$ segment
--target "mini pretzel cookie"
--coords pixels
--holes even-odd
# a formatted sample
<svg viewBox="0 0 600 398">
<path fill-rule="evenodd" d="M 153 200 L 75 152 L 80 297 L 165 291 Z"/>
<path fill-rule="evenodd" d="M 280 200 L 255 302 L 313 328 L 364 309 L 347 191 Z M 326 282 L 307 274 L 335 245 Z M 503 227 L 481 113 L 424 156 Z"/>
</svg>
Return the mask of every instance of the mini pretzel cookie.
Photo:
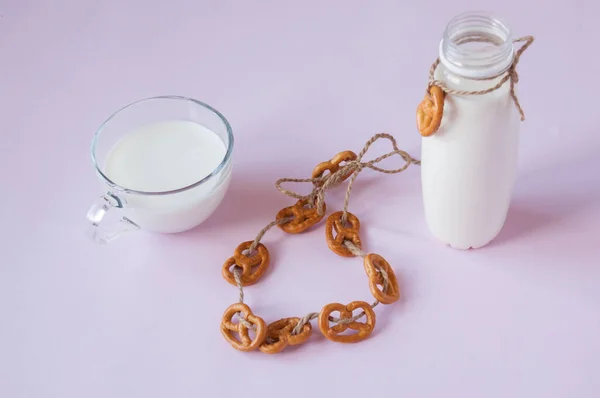
<svg viewBox="0 0 600 398">
<path fill-rule="evenodd" d="M 381 256 L 377 254 L 371 253 L 364 258 L 364 268 L 369 278 L 369 286 L 374 298 L 383 304 L 390 304 L 397 301 L 400 296 L 400 290 L 395 273 L 387 261 Z M 387 276 L 387 285 L 384 290 L 385 282 L 381 272 L 385 272 Z"/>
<path fill-rule="evenodd" d="M 313 179 L 321 177 L 328 169 L 331 175 L 332 174 L 338 171 L 341 164 L 339 163 L 352 161 L 357 159 L 357 155 L 352 151 L 343 151 L 334 156 L 331 160 L 323 162 L 317 165 L 313 171 L 312 176 Z M 344 175 L 340 182 L 345 181 L 352 173 L 351 171 Z"/>
<path fill-rule="evenodd" d="M 348 162 L 353 161 L 357 159 L 357 155 L 352 151 L 344 151 L 339 153 L 332 158 L 332 163 L 336 164 L 339 170 L 339 168 L 341 163 L 344 162 Z M 343 176 L 341 180 L 342 181 L 344 181 L 351 176 L 354 170 L 351 170 Z"/>
<path fill-rule="evenodd" d="M 236 349 L 243 351 L 252 351 L 259 347 L 265 339 L 267 330 L 266 324 L 262 318 L 255 316 L 247 305 L 240 303 L 236 303 L 227 308 L 223 316 L 221 324 L 221 331 L 226 340 Z M 243 319 L 255 327 L 255 336 L 252 340 L 249 335 L 249 328 L 241 321 L 237 324 L 232 322 L 232 318 L 237 313 L 241 313 Z M 235 337 L 234 333 L 239 334 L 239 339 Z"/>
<path fill-rule="evenodd" d="M 429 89 L 424 98 L 417 108 L 417 126 L 421 135 L 425 137 L 433 135 L 439 128 L 443 114 L 445 92 L 438 86 L 434 85 L 429 88 Z"/>
<path fill-rule="evenodd" d="M 323 202 L 323 214 L 319 215 L 316 203 L 311 203 L 310 199 L 302 199 L 297 201 L 294 205 L 284 208 L 277 213 L 276 220 L 280 228 L 285 232 L 295 234 L 303 232 L 319 222 L 324 217 L 324 213 L 326 210 L 326 206 Z M 281 220 L 289 217 L 294 219 L 285 223 L 280 223 Z"/>
<path fill-rule="evenodd" d="M 308 340 L 312 333 L 312 327 L 310 323 L 306 323 L 302 328 L 301 332 L 296 335 L 291 334 L 292 331 L 300 321 L 300 318 L 294 317 L 281 319 L 268 325 L 266 335 L 265 341 L 259 346 L 259 350 L 268 354 L 274 354 L 283 351 L 288 345 L 292 346 L 301 344 Z"/>
<path fill-rule="evenodd" d="M 351 257 L 355 256 L 344 244 L 345 240 L 351 241 L 357 248 L 362 248 L 362 245 L 359 234 L 360 222 L 356 216 L 349 212 L 347 214 L 347 222 L 351 225 L 347 228 L 342 222 L 343 211 L 339 211 L 331 214 L 327 219 L 325 228 L 326 236 L 326 240 L 329 248 L 338 255 L 346 257 Z M 334 230 L 337 235 L 334 238 Z"/>
<path fill-rule="evenodd" d="M 376 320 L 376 315 L 372 308 L 368 303 L 361 301 L 354 301 L 345 306 L 339 303 L 332 303 L 323 307 L 319 315 L 318 320 L 319 327 L 323 335 L 328 339 L 335 342 L 346 343 L 353 343 L 361 341 L 367 338 L 372 332 L 374 328 Z M 363 323 L 357 320 L 346 322 L 341 322 L 353 317 L 352 312 L 357 309 L 361 309 L 365 313 L 366 321 Z M 331 328 L 329 316 L 336 311 L 340 313 L 339 317 L 341 321 Z M 345 335 L 340 334 L 349 328 L 357 331 L 357 333 Z"/>
<path fill-rule="evenodd" d="M 256 252 L 251 257 L 243 253 L 248 249 L 254 241 L 247 241 L 240 244 L 234 251 L 234 255 L 225 262 L 222 268 L 222 276 L 232 285 L 237 286 L 234 275 L 231 269 L 234 265 L 243 269 L 240 275 L 240 280 L 243 286 L 248 286 L 257 282 L 266 271 L 270 263 L 270 256 L 266 247 L 261 243 L 257 245 Z"/>
</svg>

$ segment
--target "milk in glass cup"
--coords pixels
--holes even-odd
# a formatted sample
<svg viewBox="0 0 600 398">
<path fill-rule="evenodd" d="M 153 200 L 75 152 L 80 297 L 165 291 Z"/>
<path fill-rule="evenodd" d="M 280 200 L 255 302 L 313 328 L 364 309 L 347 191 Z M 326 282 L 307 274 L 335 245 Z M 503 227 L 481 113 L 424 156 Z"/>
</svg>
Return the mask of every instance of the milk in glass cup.
<svg viewBox="0 0 600 398">
<path fill-rule="evenodd" d="M 104 122 L 93 138 L 91 149 L 92 160 L 104 193 L 90 208 L 87 218 L 91 224 L 91 236 L 97 243 L 107 243 L 116 238 L 124 232 L 140 229 L 161 233 L 176 233 L 191 229 L 199 225 L 211 215 L 222 201 L 231 179 L 234 140 L 232 130 L 228 122 L 222 114 L 208 105 L 194 99 L 175 96 L 162 96 L 141 100 L 126 106 L 115 113 Z"/>
</svg>

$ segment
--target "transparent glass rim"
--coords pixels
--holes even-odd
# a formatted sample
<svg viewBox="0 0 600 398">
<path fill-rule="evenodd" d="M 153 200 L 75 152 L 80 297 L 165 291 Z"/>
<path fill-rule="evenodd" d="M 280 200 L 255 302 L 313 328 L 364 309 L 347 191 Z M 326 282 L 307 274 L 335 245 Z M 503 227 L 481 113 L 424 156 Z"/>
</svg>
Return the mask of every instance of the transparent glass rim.
<svg viewBox="0 0 600 398">
<path fill-rule="evenodd" d="M 505 20 L 490 12 L 484 11 L 469 11 L 457 15 L 450 20 L 445 29 L 439 48 L 439 57 L 442 64 L 451 72 L 468 78 L 479 79 L 485 79 L 498 76 L 506 72 L 513 62 L 514 54 L 514 49 L 511 29 Z M 473 32 L 498 39 L 493 51 L 488 51 L 484 53 L 477 53 L 455 42 L 456 37 Z"/>
<path fill-rule="evenodd" d="M 96 171 L 105 182 L 112 188 L 121 192 L 129 194 L 158 196 L 175 194 L 189 190 L 205 183 L 217 176 L 225 167 L 228 163 L 232 155 L 234 144 L 234 138 L 231 126 L 225 117 L 218 110 L 203 102 L 189 97 L 168 95 L 157 96 L 141 99 L 124 106 L 117 110 L 104 121 L 97 130 L 94 135 L 91 146 L 91 151 L 92 161 Z M 97 160 L 95 151 L 98 140 L 103 130 L 110 121 L 119 114 L 128 108 L 137 104 L 153 100 L 163 100 L 161 99 L 191 102 L 206 109 L 214 114 L 219 118 L 226 128 L 228 141 L 226 153 L 220 163 L 210 174 L 198 181 L 186 186 L 172 190 L 164 191 L 144 191 L 131 189 L 121 186 L 110 179 L 101 169 Z"/>
</svg>

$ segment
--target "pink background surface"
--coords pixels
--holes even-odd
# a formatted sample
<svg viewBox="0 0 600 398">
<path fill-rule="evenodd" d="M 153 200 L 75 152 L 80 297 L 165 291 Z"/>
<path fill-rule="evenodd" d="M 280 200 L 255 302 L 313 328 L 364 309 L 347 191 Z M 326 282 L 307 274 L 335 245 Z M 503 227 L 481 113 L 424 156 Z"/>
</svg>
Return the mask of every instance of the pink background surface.
<svg viewBox="0 0 600 398">
<path fill-rule="evenodd" d="M 594 1 L 347 1 L 63 1 L 3 0 L 0 4 L 0 105 L 2 121 L 0 295 L 0 397 L 209 397 L 232 396 L 579 397 L 600 397 L 600 141 L 597 72 L 600 5 Z M 423 219 L 418 166 L 399 175 L 383 176 L 367 170 L 359 178 L 350 209 L 361 218 L 366 249 L 385 255 L 400 276 L 404 295 L 402 303 L 377 309 L 378 321 L 373 337 L 357 345 L 338 345 L 316 334 L 308 344 L 277 356 L 236 352 L 221 337 L 218 326 L 224 309 L 237 299 L 237 291 L 220 277 L 220 266 L 240 241 L 251 239 L 289 200 L 272 187 L 277 177 L 304 177 L 319 162 L 346 148 L 357 151 L 374 132 L 389 132 L 410 152 L 419 157 L 420 139 L 413 121 L 445 24 L 455 14 L 473 9 L 491 10 L 509 21 L 516 35 L 535 35 L 537 40 L 520 63 L 520 97 L 528 119 L 522 126 L 519 174 L 509 218 L 498 239 L 484 249 L 465 252 L 451 250 L 432 241 Z M 86 208 L 100 194 L 88 151 L 93 132 L 109 113 L 134 100 L 161 94 L 187 95 L 204 101 L 222 111 L 232 124 L 236 138 L 234 178 L 224 203 L 207 223 L 191 232 L 170 236 L 134 233 L 106 247 L 97 247 L 84 236 Z M 360 260 L 339 258 L 327 249 L 321 229 L 292 238 L 276 230 L 264 239 L 273 256 L 273 265 L 261 283 L 247 290 L 247 301 L 266 321 L 318 311 L 324 303 L 371 299 Z M 341 207 L 343 193 L 339 189 L 327 199 L 331 210 Z"/>
</svg>

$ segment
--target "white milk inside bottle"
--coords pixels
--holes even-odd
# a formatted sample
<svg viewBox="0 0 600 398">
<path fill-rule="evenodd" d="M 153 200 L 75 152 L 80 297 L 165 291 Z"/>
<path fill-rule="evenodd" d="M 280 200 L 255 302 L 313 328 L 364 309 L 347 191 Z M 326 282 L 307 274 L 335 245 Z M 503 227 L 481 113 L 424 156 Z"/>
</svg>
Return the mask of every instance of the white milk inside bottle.
<svg viewBox="0 0 600 398">
<path fill-rule="evenodd" d="M 516 174 L 520 121 L 519 111 L 510 93 L 512 83 L 508 81 L 497 89 L 480 95 L 445 94 L 443 115 L 439 129 L 434 134 L 422 138 L 422 184 L 425 218 L 432 236 L 456 249 L 480 248 L 493 240 L 503 227 L 507 215 Z M 449 89 L 457 91 L 484 91 L 497 85 L 506 75 L 513 62 L 515 54 L 511 33 L 506 24 L 494 17 L 481 14 L 464 14 L 452 20 L 447 27 L 439 49 L 440 62 L 433 77 Z"/>
<path fill-rule="evenodd" d="M 192 228 L 208 217 L 217 207 L 225 193 L 229 180 L 231 166 L 227 165 L 220 176 L 188 190 L 183 189 L 202 180 L 211 174 L 222 162 L 226 153 L 226 147 L 220 137 L 207 128 L 194 122 L 181 120 L 173 120 L 143 125 L 124 135 L 109 151 L 104 162 L 104 173 L 114 183 L 129 190 L 141 191 L 142 194 L 122 195 L 127 202 L 123 209 L 125 216 L 143 228 L 151 231 L 168 233 L 179 232 Z"/>
</svg>

